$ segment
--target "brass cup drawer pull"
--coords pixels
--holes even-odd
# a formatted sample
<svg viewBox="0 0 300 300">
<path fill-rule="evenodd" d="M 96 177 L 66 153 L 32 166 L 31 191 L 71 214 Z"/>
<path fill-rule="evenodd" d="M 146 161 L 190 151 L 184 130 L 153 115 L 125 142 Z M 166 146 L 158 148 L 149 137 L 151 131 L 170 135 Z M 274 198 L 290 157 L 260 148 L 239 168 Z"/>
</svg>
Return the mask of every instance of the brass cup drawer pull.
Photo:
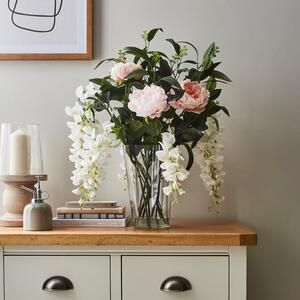
<svg viewBox="0 0 300 300">
<path fill-rule="evenodd" d="M 70 279 L 67 278 L 62 276 L 55 276 L 48 278 L 44 283 L 42 289 L 45 291 L 51 292 L 60 291 L 65 291 L 73 289 L 73 284 Z"/>
<path fill-rule="evenodd" d="M 172 276 L 164 280 L 160 287 L 161 291 L 170 292 L 182 292 L 192 290 L 192 286 L 190 282 L 185 278 L 180 276 Z"/>
</svg>

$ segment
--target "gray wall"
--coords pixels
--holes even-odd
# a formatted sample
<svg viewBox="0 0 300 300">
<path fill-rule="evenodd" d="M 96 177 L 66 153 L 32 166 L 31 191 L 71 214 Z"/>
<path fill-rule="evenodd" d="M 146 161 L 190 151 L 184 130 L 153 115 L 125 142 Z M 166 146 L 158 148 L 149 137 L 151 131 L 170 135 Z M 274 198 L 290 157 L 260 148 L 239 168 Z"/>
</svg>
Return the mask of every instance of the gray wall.
<svg viewBox="0 0 300 300">
<path fill-rule="evenodd" d="M 139 34 L 145 29 L 160 26 L 164 28 L 166 37 L 188 40 L 195 43 L 202 52 L 211 41 L 216 41 L 221 48 L 220 59 L 224 61 L 223 68 L 233 79 L 233 84 L 224 90 L 222 102 L 230 109 L 231 119 L 224 119 L 225 168 L 227 173 L 224 191 L 227 199 L 219 216 L 208 215 L 207 206 L 207 196 L 200 182 L 198 168 L 194 167 L 190 180 L 184 185 L 188 192 L 179 206 L 174 208 L 173 218 L 210 219 L 238 219 L 258 231 L 259 245 L 249 249 L 248 300 L 297 300 L 300 293 L 299 278 L 300 268 L 299 255 L 300 241 L 298 228 L 300 224 L 298 183 L 299 177 L 299 153 L 300 149 L 299 134 L 300 93 L 299 82 L 300 74 L 299 55 L 300 47 L 299 20 L 300 2 L 296 0 L 251 0 L 202 1 L 154 0 L 150 1 L 132 0 L 95 0 L 94 28 L 95 60 L 112 56 L 120 47 L 140 43 Z M 69 178 L 72 166 L 68 161 L 68 131 L 65 124 L 64 106 L 74 102 L 74 88 L 98 74 L 92 69 L 97 61 L 69 62 L 0 62 L 0 122 L 40 123 L 42 133 L 45 168 L 50 177 L 46 187 L 51 194 L 50 203 L 55 207 L 75 198 L 70 192 L 72 188 Z M 120 156 L 115 150 L 107 168 L 107 179 L 99 193 L 99 199 L 126 202 L 127 196 L 116 176 L 119 171 Z M 162 38 L 156 45 L 162 46 Z"/>
</svg>

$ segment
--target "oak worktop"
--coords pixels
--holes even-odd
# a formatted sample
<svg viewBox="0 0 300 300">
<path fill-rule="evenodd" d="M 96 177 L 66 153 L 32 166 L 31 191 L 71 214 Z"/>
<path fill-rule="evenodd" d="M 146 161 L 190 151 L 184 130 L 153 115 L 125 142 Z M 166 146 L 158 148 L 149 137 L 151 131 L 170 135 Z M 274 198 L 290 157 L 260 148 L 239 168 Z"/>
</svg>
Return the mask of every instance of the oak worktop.
<svg viewBox="0 0 300 300">
<path fill-rule="evenodd" d="M 174 221 L 170 229 L 164 230 L 150 230 L 136 229 L 130 226 L 125 228 L 71 228 L 63 227 L 55 228 L 51 231 L 29 231 L 25 232 L 22 228 L 0 227 L 0 245 L 39 245 L 43 246 L 48 245 L 65 245 L 84 246 L 88 245 L 99 246 L 117 245 L 140 246 L 196 246 L 213 245 L 217 246 L 226 245 L 231 246 L 238 245 L 247 246 L 256 245 L 257 241 L 257 237 L 255 232 L 246 226 L 238 222 L 230 221 L 219 222 L 189 221 Z"/>
</svg>

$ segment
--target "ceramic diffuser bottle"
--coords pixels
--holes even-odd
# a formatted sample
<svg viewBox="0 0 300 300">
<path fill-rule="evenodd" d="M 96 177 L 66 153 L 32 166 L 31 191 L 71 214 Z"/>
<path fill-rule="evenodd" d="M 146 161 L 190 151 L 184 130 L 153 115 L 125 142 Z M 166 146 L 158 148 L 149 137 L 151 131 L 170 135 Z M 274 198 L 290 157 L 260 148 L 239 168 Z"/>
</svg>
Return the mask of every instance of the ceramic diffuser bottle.
<svg viewBox="0 0 300 300">
<path fill-rule="evenodd" d="M 43 191 L 41 190 L 39 176 L 37 176 L 38 184 L 38 189 L 31 189 L 25 186 L 20 186 L 22 189 L 32 193 L 33 197 L 32 202 L 26 205 L 24 209 L 23 216 L 23 229 L 26 231 L 35 231 L 52 230 L 52 213 L 51 206 L 43 201 L 48 198 L 42 198 Z"/>
</svg>

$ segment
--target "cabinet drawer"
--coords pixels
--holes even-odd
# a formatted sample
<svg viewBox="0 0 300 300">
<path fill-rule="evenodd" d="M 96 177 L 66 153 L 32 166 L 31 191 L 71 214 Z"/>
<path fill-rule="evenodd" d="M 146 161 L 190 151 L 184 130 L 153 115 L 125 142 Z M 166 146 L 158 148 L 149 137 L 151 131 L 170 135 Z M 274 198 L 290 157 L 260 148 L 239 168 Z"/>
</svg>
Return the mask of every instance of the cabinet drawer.
<svg viewBox="0 0 300 300">
<path fill-rule="evenodd" d="M 99 300 L 110 300 L 110 260 L 109 256 L 8 256 L 4 258 L 5 270 L 5 300 L 15 300 L 19 299 L 26 300 L 72 300 L 84 300 L 88 299 Z M 73 289 L 60 291 L 58 284 L 54 285 L 55 291 L 46 291 L 42 289 L 45 281 L 54 276 L 62 276 L 70 280 L 73 285 Z M 50 286 L 55 282 L 53 280 L 47 285 Z M 62 284 L 66 282 L 64 278 Z"/>
<path fill-rule="evenodd" d="M 172 300 L 228 300 L 228 256 L 122 256 L 122 278 L 123 300 Z M 182 284 L 182 278 L 179 279 L 179 284 L 177 278 L 173 283 L 169 280 L 165 280 L 174 276 L 179 276 L 187 279 L 191 286 L 191 290 L 185 291 L 161 291 L 161 284 L 165 281 L 165 287 L 171 289 L 178 289 L 178 285 Z"/>
</svg>

